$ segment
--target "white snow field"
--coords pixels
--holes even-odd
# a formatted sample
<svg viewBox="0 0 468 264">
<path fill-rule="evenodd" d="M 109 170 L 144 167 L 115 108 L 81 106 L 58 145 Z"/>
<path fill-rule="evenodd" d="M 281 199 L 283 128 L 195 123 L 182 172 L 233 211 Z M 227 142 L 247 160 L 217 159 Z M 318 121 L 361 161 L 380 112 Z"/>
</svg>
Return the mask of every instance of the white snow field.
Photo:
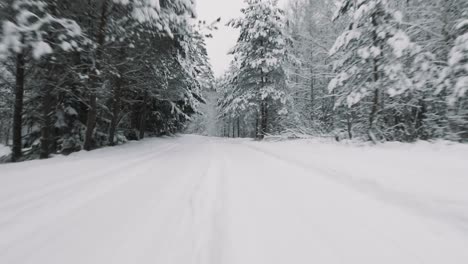
<svg viewBox="0 0 468 264">
<path fill-rule="evenodd" d="M 151 139 L 140 142 L 40 161 L 0 165 L 0 263 L 5 264 L 205 264 L 418 264 L 468 264 L 468 148 L 462 145 L 420 144 L 387 144 L 373 147 L 340 145 L 315 141 L 257 142 L 193 136 L 183 136 L 175 138 Z"/>
</svg>

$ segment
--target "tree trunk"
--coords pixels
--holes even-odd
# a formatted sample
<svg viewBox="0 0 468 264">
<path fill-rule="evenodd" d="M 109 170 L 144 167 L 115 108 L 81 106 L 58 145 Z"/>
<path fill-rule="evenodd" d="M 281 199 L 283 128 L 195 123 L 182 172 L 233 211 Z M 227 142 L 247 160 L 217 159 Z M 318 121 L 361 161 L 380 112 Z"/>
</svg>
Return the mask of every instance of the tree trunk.
<svg viewBox="0 0 468 264">
<path fill-rule="evenodd" d="M 146 123 L 147 110 L 147 106 L 146 97 L 145 97 L 142 108 L 140 117 L 139 132 L 139 140 L 144 139 L 145 135 Z"/>
<path fill-rule="evenodd" d="M 258 139 L 262 140 L 263 139 L 264 139 L 264 106 L 263 100 L 260 104 L 259 125 Z"/>
<path fill-rule="evenodd" d="M 226 121 L 227 120 L 223 119 L 223 137 L 224 137 L 228 136 L 226 134 Z"/>
<path fill-rule="evenodd" d="M 5 146 L 9 146 L 10 142 L 9 142 L 11 130 L 11 123 L 8 123 L 6 130 L 5 141 Z"/>
<path fill-rule="evenodd" d="M 88 151 L 93 149 L 94 145 L 95 145 L 94 138 L 94 131 L 96 123 L 97 117 L 97 99 L 95 93 L 96 92 L 90 92 L 89 99 L 89 107 L 87 116 L 87 120 L 85 136 L 84 149 Z"/>
<path fill-rule="evenodd" d="M 348 136 L 350 140 L 353 138 L 352 130 L 352 126 L 353 114 L 352 110 L 350 109 L 348 114 L 347 115 L 347 128 Z"/>
<path fill-rule="evenodd" d="M 267 132 L 268 124 L 268 116 L 267 103 L 264 99 L 261 104 L 261 115 L 260 126 L 260 130 L 259 139 L 264 139 Z"/>
<path fill-rule="evenodd" d="M 235 124 L 234 117 L 231 122 L 232 124 L 232 138 L 235 138 Z"/>
<path fill-rule="evenodd" d="M 99 26 L 96 39 L 97 39 L 97 45 L 95 61 L 95 67 L 94 71 L 91 76 L 90 80 L 89 103 L 89 107 L 87 116 L 87 120 L 85 136 L 84 149 L 90 151 L 94 146 L 94 131 L 96 126 L 97 114 L 97 99 L 96 90 L 99 85 L 99 63 L 102 56 L 102 51 L 105 40 L 106 30 L 108 18 L 107 10 L 109 5 L 109 0 L 104 0 L 102 7 Z"/>
<path fill-rule="evenodd" d="M 121 104 L 121 91 L 122 79 L 119 77 L 116 82 L 116 84 L 114 90 L 112 102 L 112 115 L 110 127 L 109 132 L 109 143 L 110 147 L 115 145 L 115 140 L 114 140 L 117 127 L 119 119 Z"/>
<path fill-rule="evenodd" d="M 237 133 L 239 139 L 241 137 L 240 132 L 240 117 L 238 117 L 237 120 Z"/>
<path fill-rule="evenodd" d="M 16 71 L 15 100 L 14 105 L 13 128 L 13 137 L 12 158 L 12 162 L 16 162 L 21 158 L 22 154 L 22 122 L 23 106 L 24 90 L 25 68 L 25 57 L 24 53 L 18 53 L 16 60 Z"/>
<path fill-rule="evenodd" d="M 427 117 L 427 108 L 426 103 L 424 98 L 422 98 L 419 102 L 419 107 L 417 110 L 416 130 L 417 135 L 415 136 L 418 138 L 423 139 L 421 140 L 426 140 L 428 139 L 428 135 L 424 129 L 424 123 Z"/>
<path fill-rule="evenodd" d="M 374 132 L 374 124 L 377 117 L 377 115 L 379 108 L 379 93 L 380 95 L 379 89 L 376 85 L 379 79 L 379 76 L 378 59 L 376 58 L 372 60 L 373 64 L 372 66 L 373 68 L 373 72 L 372 76 L 373 78 L 373 82 L 376 87 L 374 87 L 374 95 L 371 112 L 369 116 L 369 128 L 368 133 L 369 139 L 375 143 L 376 140 Z M 373 35 L 373 44 L 378 47 L 378 38 L 376 33 L 374 32 Z M 376 21 L 375 14 L 372 18 L 372 23 L 375 28 L 374 31 L 375 31 L 376 31 L 377 25 L 378 26 Z"/>
<path fill-rule="evenodd" d="M 51 117 L 53 96 L 52 94 L 54 87 L 53 83 L 57 82 L 53 77 L 55 74 L 55 69 L 54 64 L 46 64 L 42 66 L 47 68 L 47 72 L 46 83 L 41 87 L 43 88 L 42 95 L 42 103 L 41 110 L 42 114 L 41 119 L 41 132 L 40 147 L 41 145 L 40 154 L 40 159 L 48 159 L 51 152 L 53 139 L 52 134 L 53 126 Z M 57 15 L 56 8 L 56 2 L 52 2 L 49 6 L 51 15 L 55 16 Z M 49 36 L 47 41 L 52 42 L 52 40 Z M 52 34 L 52 32 L 48 32 L 48 34 Z"/>
<path fill-rule="evenodd" d="M 258 139 L 263 140 L 265 136 L 266 132 L 267 125 L 267 121 L 266 112 L 267 114 L 266 107 L 266 103 L 265 98 L 262 98 L 261 94 L 259 94 L 260 108 L 260 121 L 259 119 L 260 124 L 258 136 Z M 265 77 L 263 71 L 261 71 L 261 87 L 263 88 L 267 82 Z"/>
<path fill-rule="evenodd" d="M 314 78 L 313 71 L 311 68 L 311 72 L 310 89 L 310 123 L 313 124 L 314 118 L 314 106 L 315 108 L 314 102 L 315 98 L 314 87 Z"/>
<path fill-rule="evenodd" d="M 42 105 L 42 116 L 41 139 L 41 144 L 40 159 L 45 159 L 49 158 L 50 153 L 51 133 L 51 128 L 52 124 L 51 117 L 52 94 L 51 93 L 52 88 L 49 84 L 45 84 L 45 91 L 43 92 Z"/>
<path fill-rule="evenodd" d="M 261 111 L 257 112 L 256 116 L 255 129 L 255 137 L 258 138 L 259 138 L 259 118 L 260 112 Z"/>
<path fill-rule="evenodd" d="M 379 106 L 379 91 L 377 88 L 374 90 L 374 94 L 372 108 L 371 112 L 369 116 L 369 130 L 368 132 L 370 139 L 371 140 L 375 142 L 375 134 L 373 133 L 374 127 L 374 125 L 376 118 Z"/>
</svg>

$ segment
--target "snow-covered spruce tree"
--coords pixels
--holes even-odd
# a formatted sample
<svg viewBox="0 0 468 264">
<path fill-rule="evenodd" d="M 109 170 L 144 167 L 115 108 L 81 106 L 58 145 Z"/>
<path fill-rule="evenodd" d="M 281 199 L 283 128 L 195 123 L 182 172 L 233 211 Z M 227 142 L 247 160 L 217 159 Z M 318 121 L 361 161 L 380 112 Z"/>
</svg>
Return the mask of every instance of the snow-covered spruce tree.
<svg viewBox="0 0 468 264">
<path fill-rule="evenodd" d="M 453 132 L 455 133 L 455 140 L 460 140 L 464 141 L 468 140 L 468 8 L 466 11 L 466 19 L 460 20 L 456 27 L 458 35 L 449 54 L 448 65 L 444 70 L 441 77 L 441 82 L 439 92 L 445 91 L 448 95 L 447 102 L 453 115 L 450 115 Z"/>
<path fill-rule="evenodd" d="M 197 109 L 200 103 L 205 103 L 203 96 L 203 90 L 210 88 L 210 78 L 213 82 L 213 74 L 208 59 L 206 51 L 205 43 L 201 34 L 193 29 L 193 31 L 180 40 L 181 49 L 175 50 L 177 56 L 172 56 L 169 53 L 164 64 L 167 69 L 171 69 L 169 74 L 161 74 L 159 78 L 165 81 L 161 84 L 160 91 L 154 94 L 154 98 L 161 104 L 171 109 L 168 113 L 160 113 L 163 114 L 169 114 L 173 116 L 168 123 L 162 126 L 167 128 L 161 132 L 170 134 L 182 130 L 186 128 L 186 122 L 191 120 L 193 115 L 198 113 Z"/>
<path fill-rule="evenodd" d="M 21 158 L 22 152 L 22 147 L 23 105 L 25 85 L 25 72 L 27 61 L 31 56 L 33 60 L 38 60 L 47 55 L 53 53 L 55 47 L 67 51 L 72 48 L 69 42 L 66 42 L 71 38 L 75 38 L 81 35 L 81 29 L 75 21 L 68 19 L 58 17 L 52 12 L 47 2 L 36 0 L 13 0 L 3 7 L 12 11 L 13 16 L 9 17 L 7 21 L 3 21 L 2 34 L 0 38 L 0 60 L 5 60 L 13 56 L 15 61 L 15 95 L 13 121 L 13 147 L 12 160 L 16 161 Z"/>
<path fill-rule="evenodd" d="M 201 28 L 195 31 L 190 40 L 189 46 L 186 48 L 188 57 L 191 58 L 191 71 L 196 80 L 199 85 L 199 89 L 193 91 L 197 95 L 193 97 L 193 100 L 196 114 L 191 118 L 191 122 L 187 128 L 187 132 L 209 136 L 217 136 L 216 125 L 216 102 L 215 79 L 213 71 L 210 64 L 206 47 L 205 36 L 212 37 L 209 33 L 204 36 L 201 33 L 207 23 L 201 21 L 199 24 Z M 197 106 L 203 101 L 203 105 Z M 215 28 L 210 26 L 210 29 Z M 214 22 L 215 25 L 218 22 Z"/>
<path fill-rule="evenodd" d="M 448 94 L 446 89 L 439 93 L 434 92 L 437 88 L 439 75 L 447 65 L 448 57 L 455 40 L 459 33 L 456 29 L 457 24 L 463 15 L 463 11 L 468 4 L 468 2 L 463 0 L 417 0 L 405 1 L 399 0 L 391 3 L 397 5 L 403 11 L 405 18 L 403 23 L 406 31 L 414 43 L 422 47 L 422 51 L 417 59 L 423 67 L 413 68 L 412 72 L 413 78 L 423 78 L 424 80 L 415 81 L 416 86 L 424 85 L 424 89 L 415 88 L 418 92 L 417 94 L 413 92 L 411 98 L 406 98 L 408 109 L 411 104 L 416 113 L 409 113 L 413 116 L 417 116 L 414 131 L 420 139 L 443 138 L 457 138 L 452 134 L 453 127 L 452 120 L 457 119 L 452 117 L 453 112 L 447 106 L 447 98 Z"/>
<path fill-rule="evenodd" d="M 258 119 L 258 127 L 256 137 L 262 139 L 270 127 L 270 120 L 274 118 L 274 114 L 282 114 L 283 106 L 286 102 L 285 71 L 283 67 L 288 59 L 287 47 L 291 42 L 290 38 L 285 34 L 285 23 L 284 12 L 277 5 L 277 0 L 246 0 L 247 7 L 242 9 L 243 17 L 230 21 L 228 25 L 241 31 L 236 46 L 229 52 L 234 55 L 234 60 L 240 66 L 229 79 L 236 95 L 226 108 L 232 113 L 251 111 L 256 112 Z"/>
<path fill-rule="evenodd" d="M 237 77 L 241 66 L 235 61 L 232 61 L 228 70 L 217 82 L 217 86 L 216 88 L 219 94 L 218 107 L 219 116 L 217 117 L 221 124 L 222 128 L 220 134 L 226 137 L 235 137 L 236 127 L 237 124 L 237 133 L 239 138 L 241 129 L 239 125 L 241 121 L 239 120 L 243 119 L 243 123 L 249 123 L 248 120 L 251 119 L 252 112 L 255 116 L 252 122 L 256 126 L 244 126 L 242 129 L 243 134 L 249 134 L 253 137 L 257 137 L 258 121 L 257 111 L 251 109 L 257 109 L 257 105 L 256 101 L 246 101 L 243 96 L 244 90 L 242 86 L 237 85 Z"/>
<path fill-rule="evenodd" d="M 12 124 L 13 108 L 14 97 L 13 96 L 13 89 L 14 79 L 12 75 L 6 70 L 2 63 L 0 63 L 0 144 L 5 144 L 3 145 L 9 146 L 10 142 L 10 137 Z"/>
<path fill-rule="evenodd" d="M 199 59 L 198 55 L 203 53 L 201 41 L 203 37 L 193 28 L 189 25 L 192 14 L 186 11 L 182 11 L 183 6 L 171 5 L 169 1 L 161 7 L 161 16 L 167 18 L 168 27 L 163 30 L 154 23 L 137 23 L 131 32 L 121 27 L 118 20 L 112 20 L 109 26 L 109 34 L 116 35 L 108 40 L 107 49 L 103 60 L 107 75 L 115 81 L 111 91 L 112 97 L 108 107 L 112 109 L 110 115 L 111 121 L 108 136 L 109 144 L 114 145 L 115 137 L 120 123 L 120 130 L 137 130 L 130 138 L 140 139 L 145 136 L 145 132 L 150 131 L 154 134 L 169 133 L 166 122 L 169 118 L 173 124 L 173 115 L 178 116 L 185 112 L 176 107 L 181 101 L 185 105 L 194 103 L 192 93 L 199 94 L 197 81 L 194 77 L 197 72 L 202 73 L 194 61 Z M 107 128 L 106 119 L 101 119 L 98 125 L 101 131 Z M 129 95 L 133 104 L 124 104 L 123 99 Z M 153 131 L 155 126 L 159 126 L 158 131 Z M 180 17 L 177 16 L 178 12 L 182 12 Z M 177 84 L 179 81 L 184 84 Z M 169 16 L 173 12 L 173 17 Z M 105 106 L 101 108 L 105 111 Z M 186 119 L 186 115 L 181 119 Z M 208 64 L 207 68 L 211 69 Z"/>
<path fill-rule="evenodd" d="M 291 51 L 298 62 L 290 63 L 287 68 L 288 77 L 287 82 L 293 102 L 285 120 L 289 129 L 303 133 L 325 136 L 335 132 L 340 127 L 334 124 L 341 120 L 340 116 L 333 109 L 334 104 L 333 97 L 328 95 L 327 86 L 332 75 L 330 68 L 332 62 L 328 55 L 330 48 L 344 28 L 345 21 L 333 22 L 332 18 L 336 8 L 334 2 L 323 0 L 293 0 L 288 2 L 286 13 L 289 23 L 288 30 L 294 41 Z"/>
<path fill-rule="evenodd" d="M 96 21 L 92 21 L 98 26 L 95 28 L 89 28 L 94 47 L 91 59 L 93 69 L 89 75 L 88 94 L 88 105 L 89 109 L 86 124 L 86 131 L 84 144 L 84 148 L 89 150 L 96 146 L 96 142 L 94 138 L 97 118 L 98 105 L 97 104 L 97 93 L 102 85 L 102 80 L 100 76 L 103 57 L 109 41 L 119 40 L 119 36 L 113 36 L 109 26 L 112 21 L 117 21 L 117 27 L 126 25 L 126 30 L 137 30 L 143 26 L 146 30 L 151 30 L 162 37 L 174 38 L 174 33 L 183 34 L 188 26 L 187 20 L 195 15 L 193 0 L 171 0 L 163 1 L 161 6 L 160 1 L 148 0 L 100 0 L 90 4 L 90 10 L 97 10 Z M 136 33 L 137 38 L 148 36 L 148 34 Z M 119 12 L 119 10 L 124 10 L 124 12 Z"/>
<path fill-rule="evenodd" d="M 350 108 L 357 105 L 370 105 L 367 130 L 368 137 L 374 141 L 379 137 L 382 137 L 384 133 L 379 126 L 382 110 L 392 106 L 386 106 L 383 100 L 385 92 L 391 96 L 401 95 L 412 88 L 412 82 L 405 69 L 405 57 L 413 55 L 419 51 L 416 45 L 412 43 L 401 27 L 402 13 L 391 9 L 386 0 L 342 0 L 335 18 L 348 14 L 351 21 L 349 29 L 339 36 L 329 53 L 336 58 L 334 67 L 337 74 L 328 85 L 329 92 L 334 92 L 337 97 L 336 108 L 344 104 Z"/>
</svg>

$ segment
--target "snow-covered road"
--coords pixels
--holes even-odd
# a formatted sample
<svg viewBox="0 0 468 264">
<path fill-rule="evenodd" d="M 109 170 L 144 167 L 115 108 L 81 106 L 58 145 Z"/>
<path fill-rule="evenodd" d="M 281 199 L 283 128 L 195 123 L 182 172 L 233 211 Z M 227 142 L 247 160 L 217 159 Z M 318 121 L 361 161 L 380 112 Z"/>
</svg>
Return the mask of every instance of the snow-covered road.
<svg viewBox="0 0 468 264">
<path fill-rule="evenodd" d="M 431 147 L 413 148 L 342 147 L 331 144 L 299 142 L 264 143 L 193 136 L 184 136 L 176 138 L 156 139 L 41 161 L 0 165 L 0 264 L 128 264 L 132 263 L 185 264 L 305 264 L 316 263 L 371 264 L 468 263 L 468 151 L 465 147 L 436 149 Z"/>
</svg>

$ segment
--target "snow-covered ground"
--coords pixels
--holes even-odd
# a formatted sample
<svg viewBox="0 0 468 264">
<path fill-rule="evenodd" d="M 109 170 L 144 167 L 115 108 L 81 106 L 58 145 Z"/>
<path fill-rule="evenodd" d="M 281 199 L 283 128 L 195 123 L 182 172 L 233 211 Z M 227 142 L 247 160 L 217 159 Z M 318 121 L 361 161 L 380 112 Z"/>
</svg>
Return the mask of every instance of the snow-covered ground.
<svg viewBox="0 0 468 264">
<path fill-rule="evenodd" d="M 390 144 L 374 147 L 346 146 L 315 141 L 259 142 L 192 136 L 183 136 L 177 138 L 155 139 L 89 152 L 80 152 L 67 157 L 57 157 L 49 160 L 0 165 L 0 263 L 68 264 L 137 263 L 186 264 L 192 263 L 211 264 L 357 263 L 362 264 L 468 263 L 468 158 L 468 148 L 462 145 L 422 144 Z"/>
<path fill-rule="evenodd" d="M 4 145 L 0 144 L 0 157 L 10 154 L 10 148 Z"/>
</svg>

